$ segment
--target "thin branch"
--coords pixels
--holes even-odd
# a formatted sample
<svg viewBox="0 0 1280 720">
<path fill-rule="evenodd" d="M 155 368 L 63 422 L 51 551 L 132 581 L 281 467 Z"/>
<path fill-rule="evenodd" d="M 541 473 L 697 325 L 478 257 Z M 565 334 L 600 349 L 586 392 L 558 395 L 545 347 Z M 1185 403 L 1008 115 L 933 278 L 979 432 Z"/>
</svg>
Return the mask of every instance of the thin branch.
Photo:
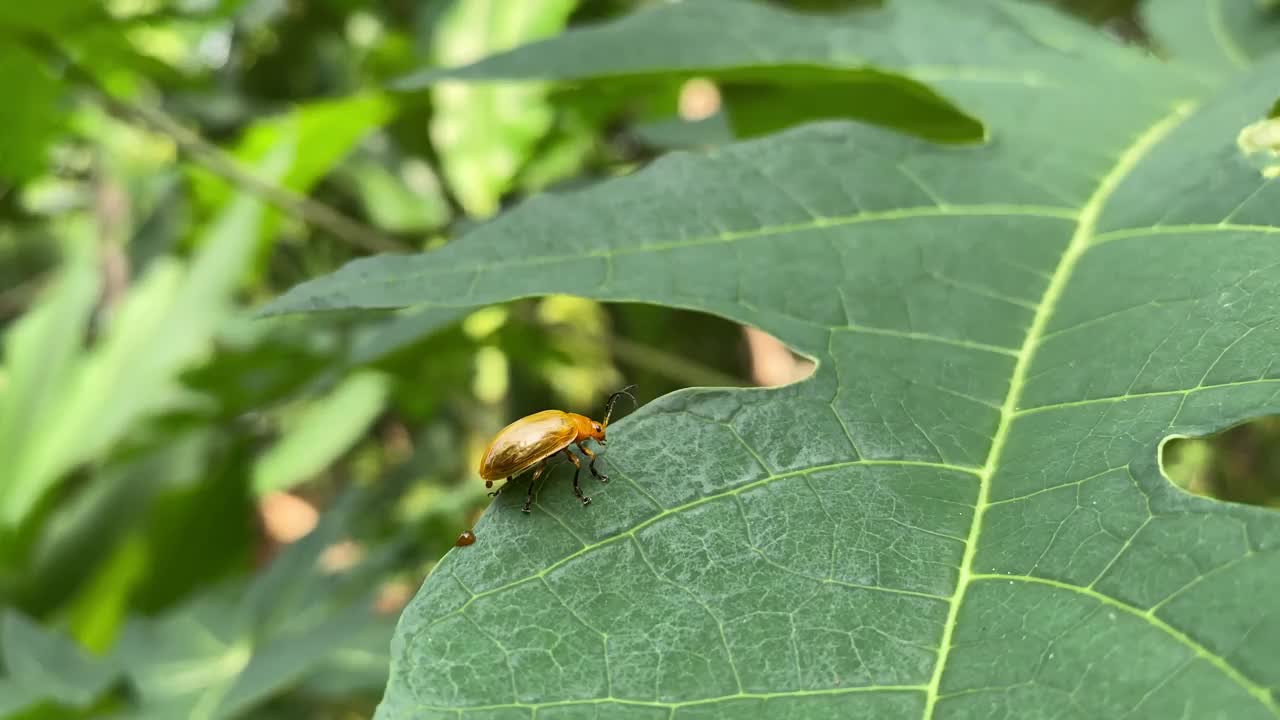
<svg viewBox="0 0 1280 720">
<path fill-rule="evenodd" d="M 406 252 L 411 249 L 397 241 L 319 201 L 261 179 L 231 155 L 186 127 L 160 109 L 133 104 L 115 97 L 101 87 L 95 78 L 49 41 L 35 38 L 38 49 L 55 58 L 69 78 L 92 96 L 109 114 L 126 123 L 145 126 L 170 138 L 184 156 L 213 173 L 251 193 L 311 226 L 322 229 L 364 250 L 372 252 Z"/>
</svg>

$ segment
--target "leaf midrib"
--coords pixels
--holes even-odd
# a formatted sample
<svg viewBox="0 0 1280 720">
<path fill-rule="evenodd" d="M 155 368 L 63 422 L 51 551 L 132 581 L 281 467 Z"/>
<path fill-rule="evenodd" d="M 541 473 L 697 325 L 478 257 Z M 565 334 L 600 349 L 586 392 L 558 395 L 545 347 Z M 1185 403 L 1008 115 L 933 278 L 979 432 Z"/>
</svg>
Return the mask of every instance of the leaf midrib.
<svg viewBox="0 0 1280 720">
<path fill-rule="evenodd" d="M 954 593 L 951 598 L 933 676 L 926 690 L 927 696 L 924 719 L 932 720 L 938 701 L 941 681 L 952 646 L 952 639 L 959 611 L 969 586 L 974 579 L 973 565 L 989 499 L 992 478 L 998 468 L 1022 395 L 1028 372 L 1049 322 L 1076 267 L 1094 240 L 1098 220 L 1112 195 L 1137 166 L 1194 108 L 1194 103 L 1182 102 L 1141 133 L 1120 155 L 1082 208 L 1077 227 L 1052 274 L 1018 354 L 998 423 L 986 461 L 979 472 L 979 490 Z M 1254 695 L 1257 688 L 1245 686 Z M 1229 675 L 1238 682 L 1239 676 Z"/>
</svg>

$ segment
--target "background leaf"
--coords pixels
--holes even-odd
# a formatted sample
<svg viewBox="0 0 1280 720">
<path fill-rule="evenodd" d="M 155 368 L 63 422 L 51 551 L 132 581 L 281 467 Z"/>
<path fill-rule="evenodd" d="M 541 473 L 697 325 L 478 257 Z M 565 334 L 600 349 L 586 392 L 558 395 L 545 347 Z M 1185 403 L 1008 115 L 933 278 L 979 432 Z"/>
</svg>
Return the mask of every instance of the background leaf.
<svg viewBox="0 0 1280 720">
<path fill-rule="evenodd" d="M 58 281 L 39 304 L 17 324 L 5 338 L 7 383 L 0 390 L 0 449 L 10 463 L 0 485 L 8 525 L 15 525 L 35 501 L 49 474 L 38 466 L 46 457 L 32 450 L 48 436 L 37 435 L 39 428 L 55 418 L 53 397 L 58 397 L 70 383 L 80 344 L 87 327 L 99 287 L 89 253 L 80 252 L 71 256 Z"/>
<path fill-rule="evenodd" d="M 69 341 L 79 344 L 81 322 L 61 316 L 49 319 L 61 339 L 48 345 L 35 335 L 14 340 L 21 345 L 10 349 L 16 372 L 59 373 L 64 352 L 73 352 L 64 371 L 47 384 L 23 378 L 19 385 L 22 394 L 40 393 L 38 406 L 30 407 L 14 393 L 0 396 L 0 416 L 8 436 L 0 442 L 13 447 L 11 469 L 0 486 L 3 496 L 0 525 L 16 526 L 50 487 L 68 470 L 105 452 L 137 418 L 176 407 L 187 399 L 176 383 L 178 373 L 207 352 L 213 334 L 228 313 L 232 291 L 253 246 L 263 207 L 259 201 L 240 193 L 210 229 L 207 241 L 189 269 L 174 260 L 152 262 L 145 279 L 124 299 L 101 345 L 87 351 L 65 347 Z M 88 313 L 95 281 L 82 277 L 66 281 L 75 285 L 80 298 L 75 313 Z M 40 429 L 36 441 L 22 441 L 22 433 Z M 51 361 L 43 357 L 48 347 L 62 348 Z"/>
<path fill-rule="evenodd" d="M 546 88 L 536 83 L 482 87 L 446 83 L 433 90 L 432 99 L 439 111 L 431 123 L 431 137 L 441 157 L 443 172 L 463 208 L 473 215 L 486 216 L 497 210 L 499 198 L 507 190 L 536 142 L 551 128 L 552 110 L 546 99 Z M 575 0 L 531 0 L 515 3 L 492 0 L 456 0 L 448 5 L 436 29 L 433 50 L 435 62 L 448 65 L 465 63 L 524 42 L 552 35 L 563 27 L 575 5 Z"/>
<path fill-rule="evenodd" d="M 759 3 L 730 0 L 708 0 L 704 2 L 654 4 L 614 22 L 584 28 L 496 55 L 462 68 L 422 70 L 397 82 L 401 89 L 415 89 L 449 78 L 476 80 L 543 78 L 591 83 L 591 89 L 621 106 L 635 103 L 642 90 L 697 76 L 714 78 L 728 98 L 730 120 L 741 135 L 756 135 L 807 120 L 854 117 L 951 142 L 980 138 L 982 126 L 927 85 L 941 78 L 962 77 L 989 82 L 1019 82 L 1019 72 L 1009 72 L 1008 58 L 1035 46 L 1022 36 L 1008 35 L 1010 45 L 988 54 L 978 39 L 991 30 L 990 20 L 960 16 L 932 17 L 928 10 L 900 2 L 883 11 L 859 13 L 864 23 L 834 22 L 829 17 L 801 14 Z M 1093 42 L 1095 52 L 1115 52 L 1104 43 Z M 719 31 L 732 22 L 733 34 Z M 936 42 L 918 42 L 921 33 Z"/>
<path fill-rule="evenodd" d="M 357 501 L 351 495 L 314 530 L 275 559 L 266 571 L 245 587 L 229 586 L 200 596 L 158 618 L 134 619 L 126 629 L 116 656 L 142 699 L 140 711 L 123 715 L 132 718 L 189 717 L 220 718 L 237 717 L 262 700 L 295 683 L 314 666 L 331 663 L 346 652 L 346 644 L 380 633 L 386 638 L 390 623 L 372 613 L 368 580 L 386 562 L 388 554 L 367 558 L 351 568 L 325 569 L 321 554 L 350 530 L 351 511 Z"/>
<path fill-rule="evenodd" d="M 29 51 L 21 47 L 9 47 L 0 58 L 0 87 L 4 87 L 9 95 L 10 110 L 4 114 L 5 131 L 0 136 L 0 179 L 11 181 L 27 179 L 44 169 L 49 144 L 55 136 L 61 122 L 61 117 L 57 109 L 62 89 L 61 84 Z"/>
<path fill-rule="evenodd" d="M 361 437 L 385 405 L 388 388 L 388 379 L 377 372 L 367 371 L 352 374 L 325 396 L 310 404 L 281 440 L 260 458 L 254 469 L 253 485 L 255 492 L 262 494 L 291 488 L 327 467 Z"/>
<path fill-rule="evenodd" d="M 38 6 L 28 7 L 9 6 L 0 11 L 0 28 L 8 30 L 41 30 L 45 31 L 62 29 L 76 21 L 92 16 L 95 6 L 92 0 L 51 0 Z"/>
<path fill-rule="evenodd" d="M 532 518 L 517 513 L 523 488 L 503 494 L 476 527 L 479 542 L 447 555 L 401 618 L 381 718 L 549 714 L 654 717 L 991 717 L 1015 708 L 1047 715 L 1272 717 L 1280 713 L 1280 616 L 1251 600 L 1280 591 L 1280 515 L 1188 495 L 1163 478 L 1157 456 L 1167 437 L 1208 433 L 1280 409 L 1280 372 L 1272 351 L 1280 341 L 1280 184 L 1251 167 L 1235 143 L 1240 129 L 1265 114 L 1280 65 L 1275 54 L 1218 89 L 1036 6 L 996 3 L 960 10 L 945 4 L 898 3 L 901 35 L 930 50 L 1017 66 L 1018 77 L 949 71 L 931 80 L 941 94 L 984 120 L 993 141 L 969 148 L 942 147 L 862 126 L 821 125 L 697 155 L 668 155 L 641 172 L 578 194 L 537 198 L 428 256 L 363 259 L 285 294 L 269 312 L 482 304 L 549 292 L 697 308 L 762 328 L 819 362 L 813 379 L 772 390 L 693 390 L 666 396 L 621 421 L 610 435 L 608 487 L 590 486 L 596 503 L 581 509 L 561 472 L 544 490 Z M 570 74 L 551 47 L 521 53 L 528 68 L 540 58 Z M 850 37 L 872 30 L 880 15 L 852 15 Z M 651 33 L 631 39 L 669 47 L 661 27 L 639 25 Z M 944 40 L 972 32 L 984 40 L 959 49 Z"/>
<path fill-rule="evenodd" d="M 88 706 L 114 681 L 118 671 L 107 663 L 96 663 L 84 655 L 83 651 L 68 639 L 54 634 L 17 612 L 8 611 L 4 613 L 0 636 L 6 673 L 0 680 L 0 710 L 6 714 L 22 710 L 39 701 L 54 701 L 78 707 Z"/>
</svg>

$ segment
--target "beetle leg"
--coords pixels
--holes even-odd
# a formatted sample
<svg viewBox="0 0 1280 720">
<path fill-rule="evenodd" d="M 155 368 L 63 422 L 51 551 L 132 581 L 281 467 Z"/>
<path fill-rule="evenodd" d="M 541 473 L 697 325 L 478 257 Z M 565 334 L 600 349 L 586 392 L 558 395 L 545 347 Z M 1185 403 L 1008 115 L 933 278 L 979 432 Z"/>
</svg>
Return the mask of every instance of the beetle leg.
<svg viewBox="0 0 1280 720">
<path fill-rule="evenodd" d="M 497 490 L 492 491 L 487 493 L 490 497 L 494 497 L 498 496 L 503 489 L 512 481 L 512 477 L 508 476 L 504 485 Z M 486 481 L 485 484 L 486 488 L 492 487 L 493 484 L 492 481 Z"/>
<path fill-rule="evenodd" d="M 521 511 L 527 514 L 531 512 L 531 506 L 534 499 L 534 492 L 535 486 L 539 478 L 547 468 L 547 464 L 545 460 L 537 466 L 530 480 L 529 487 L 527 493 L 526 500 Z"/>
<path fill-rule="evenodd" d="M 588 468 L 594 477 L 602 483 L 609 483 L 609 477 L 599 472 L 595 467 L 598 456 L 583 444 L 578 442 L 577 446 L 590 460 Z"/>
<path fill-rule="evenodd" d="M 573 490 L 576 497 L 581 501 L 584 506 L 589 505 L 591 501 L 590 497 L 584 496 L 579 483 L 579 477 L 581 469 L 581 462 L 577 456 L 566 447 L 563 452 L 568 456 L 575 466 L 575 470 L 573 482 Z"/>
</svg>

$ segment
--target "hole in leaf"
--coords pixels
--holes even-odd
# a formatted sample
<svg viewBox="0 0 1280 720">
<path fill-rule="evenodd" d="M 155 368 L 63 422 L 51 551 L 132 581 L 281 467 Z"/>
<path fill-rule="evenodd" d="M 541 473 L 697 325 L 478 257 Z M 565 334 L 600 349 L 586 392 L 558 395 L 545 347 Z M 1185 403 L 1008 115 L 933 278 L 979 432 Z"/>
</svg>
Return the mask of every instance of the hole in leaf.
<svg viewBox="0 0 1280 720">
<path fill-rule="evenodd" d="M 607 340 L 613 360 L 627 381 L 647 385 L 658 395 L 688 386 L 780 386 L 798 382 L 810 376 L 815 367 L 813 362 L 796 354 L 782 342 L 765 331 L 701 312 L 640 304 L 616 304 L 607 306 L 613 331 Z"/>
<path fill-rule="evenodd" d="M 403 362 L 419 365 L 440 355 L 442 344 L 491 360 L 476 367 L 472 381 L 495 387 L 494 394 L 504 394 L 517 385 L 532 405 L 593 410 L 602 392 L 635 382 L 650 399 L 686 387 L 782 386 L 799 382 L 811 376 L 816 365 L 764 331 L 703 312 L 636 303 L 601 303 L 571 296 L 548 296 L 479 309 L 407 310 L 370 329 L 356 343 L 353 360 L 392 368 Z M 419 384 L 437 385 L 441 382 L 422 377 Z M 447 384 L 453 387 L 466 380 L 456 377 Z"/>
<path fill-rule="evenodd" d="M 1257 419 L 1205 437 L 1172 439 L 1163 445 L 1161 452 L 1161 464 L 1167 477 L 1177 486 L 1192 493 L 1221 500 L 1280 509 L 1280 414 Z"/>
</svg>

